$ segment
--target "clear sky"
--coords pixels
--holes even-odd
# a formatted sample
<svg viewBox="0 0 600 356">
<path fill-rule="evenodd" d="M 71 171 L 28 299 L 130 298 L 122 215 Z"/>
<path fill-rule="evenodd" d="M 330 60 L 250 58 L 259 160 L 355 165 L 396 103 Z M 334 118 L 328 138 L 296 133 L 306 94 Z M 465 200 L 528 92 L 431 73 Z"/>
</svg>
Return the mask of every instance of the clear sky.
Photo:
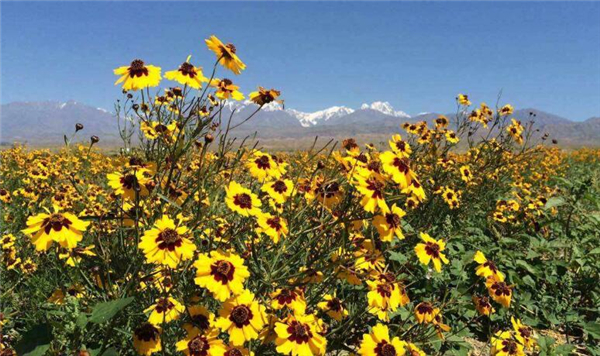
<svg viewBox="0 0 600 356">
<path fill-rule="evenodd" d="M 476 104 L 483 101 L 494 105 L 499 91 L 503 90 L 503 100 L 519 108 L 532 107 L 577 120 L 600 115 L 600 2 L 511 2 L 495 3 L 453 2 L 447 3 L 425 2 L 396 3 L 388 2 L 315 2 L 305 3 L 271 2 L 244 3 L 168 2 L 1 2 L 1 66 L 2 102 L 51 100 L 62 101 L 73 100 L 108 109 L 119 95 L 112 69 L 139 58 L 168 70 L 174 69 L 191 53 L 194 63 L 210 67 L 215 60 L 202 41 L 212 34 L 236 45 L 240 57 L 249 67 L 241 76 L 232 78 L 247 93 L 259 85 L 280 89 L 288 107 L 311 112 L 338 104 L 356 108 L 364 102 L 388 101 L 397 109 L 412 114 L 429 111 L 446 112 L 455 109 L 454 96 L 466 92 Z"/>
</svg>

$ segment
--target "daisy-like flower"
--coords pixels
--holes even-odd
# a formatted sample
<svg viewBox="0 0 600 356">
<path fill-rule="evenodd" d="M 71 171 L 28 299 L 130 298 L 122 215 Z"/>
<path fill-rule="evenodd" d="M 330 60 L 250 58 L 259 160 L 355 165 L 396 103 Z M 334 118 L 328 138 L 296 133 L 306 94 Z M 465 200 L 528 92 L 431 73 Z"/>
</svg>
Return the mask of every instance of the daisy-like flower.
<svg viewBox="0 0 600 356">
<path fill-rule="evenodd" d="M 288 229 L 286 220 L 280 217 L 267 213 L 263 214 L 260 214 L 257 219 L 258 227 L 255 231 L 260 234 L 264 234 L 270 237 L 272 241 L 276 244 L 279 242 L 280 238 L 285 237 L 288 233 Z"/>
<path fill-rule="evenodd" d="M 71 213 L 65 212 L 61 212 L 57 206 L 53 206 L 54 213 L 42 213 L 29 217 L 26 222 L 27 228 L 21 231 L 31 237 L 32 242 L 35 246 L 37 251 L 43 251 L 48 250 L 53 242 L 58 242 L 63 248 L 72 249 L 76 247 L 78 242 L 82 241 L 83 235 L 90 223 L 81 220 Z"/>
<path fill-rule="evenodd" d="M 271 307 L 276 310 L 280 310 L 286 307 L 293 311 L 297 314 L 304 314 L 306 307 L 306 302 L 304 298 L 304 293 L 301 289 L 297 288 L 293 289 L 282 289 L 280 288 L 270 294 L 271 300 Z"/>
<path fill-rule="evenodd" d="M 107 174 L 108 181 L 108 185 L 115 190 L 115 193 L 121 195 L 125 200 L 135 201 L 137 193 L 140 198 L 148 195 L 149 191 L 146 186 L 150 181 L 146 169 L 139 169 L 134 171 L 130 171 L 125 173 L 118 172 Z"/>
<path fill-rule="evenodd" d="M 138 246 L 144 252 L 147 262 L 166 265 L 172 268 L 176 268 L 179 263 L 192 258 L 196 247 L 192 241 L 187 238 L 188 229 L 184 226 L 180 226 L 176 225 L 174 220 L 165 215 L 160 219 L 156 221 L 152 229 L 145 231 Z"/>
<path fill-rule="evenodd" d="M 115 82 L 115 85 L 123 82 L 122 89 L 127 91 L 131 90 L 135 91 L 149 87 L 157 87 L 161 79 L 161 68 L 151 65 L 147 65 L 140 59 L 133 60 L 129 66 L 123 66 L 114 70 L 114 74 L 121 77 Z"/>
<path fill-rule="evenodd" d="M 443 253 L 441 252 L 445 250 L 445 244 L 442 239 L 436 240 L 432 238 L 429 234 L 420 232 L 420 237 L 424 243 L 419 243 L 415 248 L 415 252 L 417 256 L 422 264 L 427 265 L 432 261 L 434 266 L 434 268 L 437 272 L 441 272 L 442 263 L 447 264 L 450 262 Z"/>
<path fill-rule="evenodd" d="M 419 323 L 433 323 L 435 318 L 440 312 L 439 308 L 434 308 L 432 304 L 428 302 L 420 302 L 415 308 L 415 317 Z"/>
<path fill-rule="evenodd" d="M 260 106 L 262 106 L 270 103 L 276 101 L 281 103 L 281 100 L 276 100 L 280 95 L 280 91 L 273 89 L 268 90 L 264 88 L 259 86 L 258 91 L 252 92 L 249 95 L 251 101 Z"/>
<path fill-rule="evenodd" d="M 160 335 L 162 333 L 160 328 L 150 323 L 145 323 L 140 326 L 136 328 L 133 334 L 133 343 L 134 347 L 138 354 L 143 355 L 150 355 L 154 353 L 162 351 Z"/>
<path fill-rule="evenodd" d="M 365 178 L 359 175 L 356 176 L 354 181 L 355 187 L 360 194 L 362 194 L 362 198 L 360 202 L 366 212 L 374 213 L 378 209 L 384 214 L 390 211 L 384 198 L 385 180 L 382 176 L 376 173 L 372 173 L 370 176 Z"/>
<path fill-rule="evenodd" d="M 261 305 L 254 299 L 254 295 L 250 291 L 246 290 L 238 296 L 231 297 L 224 302 L 219 312 L 219 317 L 215 325 L 223 331 L 229 334 L 230 343 L 236 346 L 241 346 L 246 342 L 257 338 L 267 321 L 265 307 Z"/>
<path fill-rule="evenodd" d="M 261 214 L 260 208 L 262 204 L 258 197 L 249 189 L 245 188 L 235 181 L 231 181 L 229 185 L 226 189 L 226 196 L 225 201 L 227 206 L 233 211 L 243 216 L 257 216 Z"/>
<path fill-rule="evenodd" d="M 471 105 L 471 103 L 468 97 L 468 95 L 464 94 L 458 94 L 457 99 L 457 101 L 460 105 L 469 106 Z"/>
<path fill-rule="evenodd" d="M 492 338 L 492 344 L 491 355 L 496 356 L 525 356 L 524 346 L 514 338 L 511 332 L 507 331 L 498 331 Z"/>
<path fill-rule="evenodd" d="M 197 261 L 193 265 L 197 269 L 196 274 L 195 283 L 200 286 L 209 290 L 217 300 L 224 301 L 232 295 L 239 295 L 244 291 L 243 282 L 251 275 L 244 264 L 244 260 L 238 256 L 232 253 L 218 250 L 210 252 L 210 256 L 207 254 L 200 254 Z"/>
<path fill-rule="evenodd" d="M 64 253 L 59 253 L 59 259 L 66 259 L 65 264 L 69 266 L 74 267 L 80 263 L 81 259 L 85 256 L 92 257 L 97 255 L 92 251 L 95 247 L 94 244 L 86 247 L 76 247 L 72 249 L 68 250 Z"/>
<path fill-rule="evenodd" d="M 474 304 L 479 314 L 488 316 L 495 312 L 495 310 L 491 304 L 488 297 L 484 296 L 478 296 L 474 295 L 472 298 Z"/>
<path fill-rule="evenodd" d="M 512 295 L 512 288 L 503 281 L 499 280 L 496 275 L 492 275 L 486 279 L 486 286 L 490 295 L 493 300 L 507 308 L 510 306 Z"/>
<path fill-rule="evenodd" d="M 217 338 L 219 333 L 216 329 L 211 330 L 207 333 L 203 333 L 201 329 L 194 327 L 186 327 L 186 337 L 180 340 L 176 344 L 176 350 L 182 352 L 186 355 L 191 356 L 223 356 L 226 350 L 226 347 L 223 341 Z"/>
<path fill-rule="evenodd" d="M 371 329 L 371 333 L 363 335 L 363 338 L 358 353 L 362 356 L 399 356 L 405 354 L 406 343 L 397 337 L 390 339 L 389 330 L 387 326 L 383 324 L 377 324 Z"/>
<path fill-rule="evenodd" d="M 521 320 L 511 317 L 511 323 L 515 332 L 517 339 L 523 344 L 526 349 L 533 350 L 536 344 L 534 336 L 534 332 L 532 328 L 522 323 Z"/>
<path fill-rule="evenodd" d="M 504 281 L 504 277 L 505 277 L 503 273 L 499 271 L 497 267 L 493 261 L 487 259 L 481 251 L 477 251 L 474 256 L 474 261 L 478 263 L 479 265 L 476 270 L 476 275 L 485 278 L 492 276 L 496 276 L 499 281 Z"/>
<path fill-rule="evenodd" d="M 247 348 L 241 347 L 231 346 L 227 346 L 225 352 L 223 356 L 254 356 L 254 353 L 249 351 Z"/>
<path fill-rule="evenodd" d="M 501 116 L 505 116 L 513 114 L 514 110 L 514 108 L 512 105 L 508 104 L 506 105 L 504 105 L 498 112 Z"/>
<path fill-rule="evenodd" d="M 278 169 L 277 162 L 273 159 L 271 155 L 257 150 L 255 150 L 251 155 L 246 163 L 246 167 L 247 167 L 249 171 L 251 176 L 258 179 L 259 181 L 263 181 L 267 178 L 271 178 L 278 179 L 281 177 L 281 171 Z"/>
<path fill-rule="evenodd" d="M 441 129 L 442 129 L 447 127 L 449 123 L 449 119 L 445 116 L 443 115 L 439 115 L 435 120 L 435 124 L 436 128 Z"/>
<path fill-rule="evenodd" d="M 157 300 L 155 304 L 144 310 L 144 314 L 150 312 L 148 322 L 154 325 L 159 325 L 163 323 L 168 323 L 171 321 L 179 319 L 180 315 L 185 312 L 185 307 L 180 303 L 176 300 L 170 297 L 165 297 Z"/>
<path fill-rule="evenodd" d="M 455 144 L 459 142 L 460 140 L 460 139 L 454 131 L 450 130 L 447 130 L 445 134 L 446 140 L 450 143 Z"/>
<path fill-rule="evenodd" d="M 413 175 L 412 171 L 410 167 L 410 162 L 408 158 L 399 155 L 391 151 L 386 151 L 379 156 L 382 163 L 383 169 L 386 173 L 390 175 L 393 181 L 397 184 L 403 189 L 408 187 L 413 179 Z"/>
<path fill-rule="evenodd" d="M 507 127 L 507 130 L 512 138 L 519 144 L 523 144 L 523 137 L 522 132 L 523 134 L 524 128 L 519 120 L 518 121 L 513 118 L 514 119 L 511 119 L 512 124 Z"/>
<path fill-rule="evenodd" d="M 461 179 L 465 182 L 467 183 L 471 181 L 472 177 L 472 174 L 469 166 L 468 165 L 464 165 L 459 168 L 461 175 Z"/>
<path fill-rule="evenodd" d="M 426 353 L 420 349 L 413 343 L 408 342 L 405 346 L 406 346 L 406 350 L 409 355 L 412 356 L 426 356 Z"/>
<path fill-rule="evenodd" d="M 213 87 L 217 89 L 215 94 L 217 98 L 222 100 L 231 99 L 238 101 L 244 99 L 244 95 L 239 91 L 239 86 L 233 84 L 232 80 L 226 78 L 221 80 L 219 79 L 213 79 L 210 84 Z"/>
<path fill-rule="evenodd" d="M 350 314 L 344 305 L 344 303 L 340 299 L 336 297 L 335 292 L 333 295 L 327 294 L 323 297 L 323 301 L 317 304 L 318 308 L 324 312 L 330 317 L 335 320 L 339 322 L 344 318 Z"/>
<path fill-rule="evenodd" d="M 373 223 L 377 230 L 380 236 L 381 241 L 387 242 L 391 242 L 394 236 L 398 237 L 402 241 L 405 237 L 402 232 L 401 225 L 401 220 L 406 214 L 404 210 L 403 210 L 395 204 L 394 204 L 391 209 L 387 212 L 380 215 L 374 216 Z"/>
<path fill-rule="evenodd" d="M 319 323 L 315 316 L 311 314 L 305 315 L 291 315 L 281 322 L 277 322 L 275 326 L 275 331 L 277 335 L 275 342 L 277 351 L 282 354 L 287 355 L 298 356 L 325 355 L 327 341 L 320 333 L 320 328 Z"/>
<path fill-rule="evenodd" d="M 367 285 L 369 289 L 367 296 L 369 308 L 369 312 L 378 316 L 379 319 L 386 321 L 389 319 L 388 312 L 394 312 L 401 306 L 408 304 L 410 300 L 402 283 L 395 280 L 395 276 L 381 273 L 375 280 L 368 280 Z"/>
<path fill-rule="evenodd" d="M 288 179 L 278 179 L 276 180 L 267 182 L 261 187 L 261 191 L 266 193 L 278 204 L 283 204 L 291 196 L 293 189 L 293 182 Z"/>
<path fill-rule="evenodd" d="M 403 141 L 401 135 L 397 134 L 392 136 L 392 139 L 388 141 L 390 147 L 394 153 L 403 158 L 405 158 L 409 157 L 412 152 L 410 145 L 405 141 Z"/>
<path fill-rule="evenodd" d="M 214 35 L 205 41 L 209 49 L 215 53 L 218 60 L 221 65 L 238 75 L 247 67 L 238 57 L 236 53 L 236 48 L 232 43 L 224 44 Z"/>
<path fill-rule="evenodd" d="M 170 71 L 165 73 L 165 76 L 167 79 L 175 81 L 183 85 L 186 85 L 195 89 L 200 89 L 202 86 L 202 82 L 208 82 L 208 78 L 204 76 L 202 71 L 202 67 L 195 67 L 190 63 L 191 55 L 187 57 L 185 62 L 181 64 L 177 70 Z"/>
<path fill-rule="evenodd" d="M 210 312 L 203 306 L 198 305 L 194 305 L 187 308 L 188 314 L 190 315 L 192 323 L 190 324 L 184 324 L 184 326 L 187 325 L 195 327 L 199 329 L 203 332 L 207 331 L 214 327 L 215 318 L 214 314 Z"/>
</svg>

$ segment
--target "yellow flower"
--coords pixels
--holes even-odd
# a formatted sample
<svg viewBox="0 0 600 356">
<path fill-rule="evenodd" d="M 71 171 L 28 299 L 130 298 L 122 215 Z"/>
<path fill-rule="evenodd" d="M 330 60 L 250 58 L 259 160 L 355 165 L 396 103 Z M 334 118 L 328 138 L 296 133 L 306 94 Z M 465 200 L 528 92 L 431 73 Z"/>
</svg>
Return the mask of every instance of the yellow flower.
<svg viewBox="0 0 600 356">
<path fill-rule="evenodd" d="M 199 329 L 195 327 L 188 327 L 186 331 L 187 334 L 185 338 L 176 343 L 176 350 L 182 352 L 186 355 L 195 356 L 199 355 L 208 356 L 223 356 L 226 350 L 226 347 L 223 341 L 217 338 L 219 332 L 215 329 L 211 330 L 207 333 L 204 333 Z"/>
<path fill-rule="evenodd" d="M 385 180 L 382 176 L 376 173 L 372 173 L 369 177 L 363 177 L 359 175 L 356 176 L 353 182 L 357 191 L 362 194 L 362 198 L 360 202 L 366 212 L 374 213 L 378 208 L 383 214 L 388 213 L 389 209 L 385 200 L 384 197 Z"/>
<path fill-rule="evenodd" d="M 446 257 L 441 251 L 445 251 L 445 244 L 442 239 L 435 241 L 431 236 L 426 233 L 420 233 L 420 236 L 424 243 L 419 243 L 415 248 L 415 252 L 421 263 L 427 266 L 431 260 L 432 261 L 435 269 L 437 272 L 441 272 L 442 261 L 445 265 L 449 263 L 449 261 Z"/>
<path fill-rule="evenodd" d="M 471 181 L 472 177 L 472 174 L 468 165 L 464 165 L 459 168 L 461 175 L 461 179 L 465 182 L 467 183 Z"/>
<path fill-rule="evenodd" d="M 238 75 L 247 67 L 238 57 L 236 53 L 236 49 L 234 45 L 229 43 L 228 44 L 224 44 L 214 35 L 205 41 L 209 49 L 215 53 L 220 64 L 233 72 Z"/>
<path fill-rule="evenodd" d="M 369 291 L 367 294 L 368 304 L 370 309 L 369 312 L 378 316 L 380 320 L 388 321 L 388 312 L 394 312 L 401 306 L 408 304 L 410 300 L 403 285 L 395 280 L 395 276 L 381 273 L 375 280 L 366 281 Z"/>
<path fill-rule="evenodd" d="M 114 70 L 114 74 L 121 76 L 115 83 L 115 85 L 123 82 L 122 88 L 127 91 L 132 90 L 136 91 L 145 88 L 158 86 L 161 79 L 161 68 L 151 65 L 146 65 L 141 59 L 136 59 L 128 66 L 123 66 Z"/>
<path fill-rule="evenodd" d="M 233 84 L 233 82 L 229 79 L 226 78 L 221 80 L 217 79 L 213 79 L 210 84 L 210 85 L 218 89 L 215 94 L 218 98 L 222 100 L 231 99 L 238 101 L 244 99 L 244 95 L 239 91 L 239 86 Z"/>
<path fill-rule="evenodd" d="M 327 341 L 320 333 L 319 321 L 311 314 L 306 315 L 291 315 L 281 322 L 277 322 L 275 326 L 275 331 L 277 335 L 275 342 L 277 351 L 282 354 L 287 355 L 298 356 L 325 355 Z"/>
<path fill-rule="evenodd" d="M 439 308 L 434 308 L 432 304 L 428 302 L 420 302 L 415 308 L 415 316 L 419 324 L 420 323 L 432 323 L 437 315 L 438 315 L 440 311 Z"/>
<path fill-rule="evenodd" d="M 274 89 L 268 90 L 264 88 L 259 86 L 258 91 L 252 92 L 249 95 L 251 101 L 258 105 L 262 106 L 270 103 L 274 101 L 282 102 L 281 100 L 277 100 L 281 92 Z"/>
<path fill-rule="evenodd" d="M 534 333 L 532 328 L 522 323 L 521 320 L 511 317 L 511 323 L 515 332 L 516 337 L 519 342 L 524 345 L 525 349 L 533 350 L 535 346 L 536 342 L 534 338 Z"/>
<path fill-rule="evenodd" d="M 513 106 L 509 104 L 505 105 L 497 112 L 502 116 L 505 116 L 513 114 L 514 110 Z"/>
<path fill-rule="evenodd" d="M 479 277 L 487 278 L 491 276 L 496 276 L 499 281 L 504 281 L 504 274 L 498 270 L 494 262 L 487 259 L 481 251 L 477 251 L 474 256 L 474 261 L 478 263 L 479 265 L 476 270 L 476 275 L 481 276 Z"/>
<path fill-rule="evenodd" d="M 282 289 L 280 288 L 270 294 L 271 300 L 272 298 L 271 307 L 277 311 L 286 307 L 293 311 L 296 314 L 304 314 L 306 307 L 306 302 L 304 298 L 304 293 L 300 288 L 292 289 Z"/>
<path fill-rule="evenodd" d="M 291 196 L 293 189 L 293 182 L 288 179 L 277 179 L 279 180 L 265 182 L 260 190 L 266 193 L 278 204 L 283 204 Z"/>
<path fill-rule="evenodd" d="M 278 243 L 280 239 L 288 234 L 288 229 L 286 220 L 280 217 L 267 213 L 263 214 L 260 214 L 257 219 L 258 227 L 255 231 L 260 234 L 264 234 L 270 237 L 274 243 Z"/>
<path fill-rule="evenodd" d="M 32 242 L 35 246 L 37 251 L 44 251 L 49 249 L 53 241 L 58 243 L 65 248 L 72 249 L 76 247 L 78 242 L 82 241 L 83 235 L 90 223 L 81 220 L 71 213 L 65 212 L 60 212 L 58 207 L 54 205 L 54 213 L 42 213 L 32 216 L 27 219 L 27 228 L 22 230 L 23 233 L 31 236 Z"/>
<path fill-rule="evenodd" d="M 386 213 L 383 213 L 374 217 L 373 223 L 377 230 L 380 236 L 381 241 L 388 242 L 392 241 L 394 235 L 398 237 L 401 241 L 405 238 L 402 231 L 401 224 L 401 219 L 407 214 L 401 208 L 394 204 L 391 209 L 391 210 Z"/>
<path fill-rule="evenodd" d="M 460 139 L 453 130 L 448 130 L 447 132 L 446 130 L 445 136 L 447 141 L 454 144 L 458 143 L 460 140 Z"/>
<path fill-rule="evenodd" d="M 271 178 L 280 179 L 282 172 L 278 168 L 277 162 L 273 159 L 271 155 L 255 150 L 250 157 L 246 163 L 246 166 L 252 176 L 262 182 L 267 178 Z"/>
<path fill-rule="evenodd" d="M 412 152 L 410 145 L 405 141 L 403 141 L 401 136 L 398 134 L 392 136 L 392 139 L 388 141 L 389 145 L 393 152 L 397 154 L 400 157 L 405 158 L 409 157 Z"/>
<path fill-rule="evenodd" d="M 475 305 L 477 311 L 482 315 L 486 315 L 488 316 L 495 312 L 495 310 L 491 304 L 488 298 L 484 296 L 480 297 L 474 295 L 472 298 L 473 302 Z"/>
<path fill-rule="evenodd" d="M 175 81 L 183 85 L 189 86 L 195 89 L 200 89 L 202 85 L 202 82 L 208 82 L 208 78 L 204 76 L 202 71 L 202 67 L 195 67 L 190 63 L 191 55 L 187 57 L 185 62 L 181 64 L 177 70 L 170 71 L 165 73 L 165 76 L 167 79 Z"/>
<path fill-rule="evenodd" d="M 118 172 L 107 174 L 108 182 L 109 186 L 115 190 L 115 193 L 121 195 L 125 200 L 136 201 L 136 195 L 141 198 L 148 195 L 149 191 L 146 185 L 151 181 L 147 176 L 147 169 L 138 169 L 124 173 Z"/>
<path fill-rule="evenodd" d="M 384 171 L 391 176 L 392 180 L 397 184 L 403 189 L 409 186 L 413 178 L 413 174 L 410 168 L 410 161 L 405 157 L 400 156 L 395 153 L 391 151 L 387 151 L 380 154 L 380 159 L 382 163 Z"/>
<path fill-rule="evenodd" d="M 471 103 L 468 98 L 468 95 L 462 94 L 458 94 L 457 98 L 457 102 L 461 105 L 470 106 L 471 104 Z"/>
<path fill-rule="evenodd" d="M 138 246 L 144 252 L 147 262 L 166 265 L 172 268 L 176 268 L 179 263 L 192 258 L 196 247 L 193 242 L 186 237 L 188 230 L 186 226 L 177 226 L 174 220 L 165 215 L 160 219 L 156 221 L 152 229 L 145 231 Z"/>
<path fill-rule="evenodd" d="M 93 257 L 97 255 L 92 251 L 94 249 L 95 245 L 91 245 L 84 248 L 82 247 L 76 247 L 64 253 L 59 254 L 59 259 L 66 259 L 65 264 L 69 266 L 74 267 L 79 264 L 83 256 Z"/>
<path fill-rule="evenodd" d="M 496 356 L 509 356 L 513 355 L 518 356 L 524 356 L 525 354 L 523 345 L 521 343 L 514 339 L 512 334 L 508 331 L 498 331 L 492 338 L 492 344 L 491 355 Z"/>
<path fill-rule="evenodd" d="M 135 329 L 133 336 L 133 344 L 136 351 L 139 355 L 150 355 L 153 353 L 159 352 L 162 350 L 160 337 L 161 331 L 158 327 L 149 323 L 145 323 Z"/>
<path fill-rule="evenodd" d="M 241 346 L 246 342 L 257 338 L 267 321 L 266 316 L 265 307 L 254 300 L 254 296 L 250 291 L 246 290 L 239 295 L 231 297 L 224 302 L 219 312 L 220 317 L 216 322 L 216 326 L 229 334 L 230 343 L 236 346 Z"/>
<path fill-rule="evenodd" d="M 512 288 L 503 281 L 500 281 L 496 275 L 492 275 L 486 279 L 486 286 L 490 295 L 493 300 L 507 308 L 510 306 L 512 295 Z"/>
<path fill-rule="evenodd" d="M 190 315 L 193 325 L 187 324 L 183 324 L 193 326 L 198 328 L 202 331 L 205 332 L 213 328 L 215 322 L 215 318 L 214 314 L 210 312 L 204 307 L 199 305 L 194 305 L 196 306 L 191 306 L 187 308 L 188 314 Z"/>
<path fill-rule="evenodd" d="M 250 274 L 241 257 L 229 252 L 224 252 L 219 250 L 210 252 L 210 257 L 206 254 L 200 254 L 197 261 L 193 265 L 197 269 L 196 274 L 195 283 L 200 286 L 209 290 L 217 300 L 224 301 L 232 295 L 238 295 L 244 291 L 243 284 L 245 280 Z"/>
<path fill-rule="evenodd" d="M 168 323 L 171 321 L 179 319 L 180 315 L 185 312 L 185 307 L 180 303 L 176 300 L 170 297 L 165 297 L 157 300 L 155 304 L 144 310 L 144 314 L 145 313 L 151 312 L 149 317 L 148 322 L 154 325 L 158 325 L 164 323 Z"/>
<path fill-rule="evenodd" d="M 385 356 L 389 355 L 394 356 L 400 356 L 405 354 L 406 343 L 397 337 L 390 339 L 388 327 L 383 324 L 377 324 L 371 329 L 371 333 L 363 335 L 363 338 L 358 353 L 362 356 Z"/>
<path fill-rule="evenodd" d="M 440 129 L 448 127 L 449 121 L 447 117 L 443 115 L 439 115 L 435 120 L 435 122 L 436 128 Z"/>
<path fill-rule="evenodd" d="M 322 302 L 318 303 L 318 308 L 326 313 L 330 317 L 335 320 L 339 322 L 344 318 L 348 316 L 349 314 L 348 310 L 345 307 L 343 302 L 338 298 L 337 298 L 335 294 L 331 295 L 329 294 L 325 294 Z"/>
<path fill-rule="evenodd" d="M 257 216 L 261 214 L 260 208 L 262 204 L 258 197 L 248 189 L 245 188 L 235 181 L 231 181 L 229 185 L 226 189 L 226 205 L 233 211 L 243 216 Z"/>
</svg>

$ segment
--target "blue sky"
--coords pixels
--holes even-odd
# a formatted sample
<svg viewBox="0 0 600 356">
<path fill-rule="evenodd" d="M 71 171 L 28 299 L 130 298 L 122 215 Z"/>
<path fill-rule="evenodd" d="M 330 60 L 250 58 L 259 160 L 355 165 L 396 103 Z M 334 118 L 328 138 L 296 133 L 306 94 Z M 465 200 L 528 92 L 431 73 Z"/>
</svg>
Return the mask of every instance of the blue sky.
<svg viewBox="0 0 600 356">
<path fill-rule="evenodd" d="M 336 104 L 357 108 L 364 102 L 389 101 L 396 109 L 415 114 L 426 111 L 447 112 L 455 109 L 454 97 L 459 93 L 468 93 L 473 101 L 494 104 L 499 91 L 503 91 L 502 102 L 512 103 L 518 108 L 533 107 L 577 120 L 600 115 L 600 2 L 493 3 L 455 2 L 446 3 L 424 2 L 397 3 L 387 2 L 316 2 L 304 3 L 274 2 L 239 3 L 173 2 L 1 2 L 1 66 L 2 102 L 50 100 L 65 101 L 70 99 L 109 109 L 120 93 L 111 70 L 139 57 L 168 71 L 175 68 L 190 54 L 194 55 L 192 62 L 209 68 L 215 60 L 202 41 L 212 34 L 235 44 L 248 69 L 238 78 L 228 73 L 247 93 L 259 85 L 281 89 L 287 107 L 313 112 Z"/>
</svg>

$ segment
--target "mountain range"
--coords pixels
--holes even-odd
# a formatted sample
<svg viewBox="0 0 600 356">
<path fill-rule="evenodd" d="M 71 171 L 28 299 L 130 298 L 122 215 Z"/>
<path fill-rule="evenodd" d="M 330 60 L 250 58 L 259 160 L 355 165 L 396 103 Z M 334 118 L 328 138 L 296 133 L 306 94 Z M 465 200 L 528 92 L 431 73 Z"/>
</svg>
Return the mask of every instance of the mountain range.
<svg viewBox="0 0 600 356">
<path fill-rule="evenodd" d="M 305 112 L 283 107 L 277 103 L 266 104 L 260 112 L 233 132 L 235 136 L 242 137 L 253 135 L 263 142 L 277 141 L 279 148 L 298 148 L 298 141 L 311 141 L 316 136 L 325 139 L 341 139 L 353 136 L 361 141 L 377 142 L 385 140 L 392 133 L 401 132 L 400 125 L 405 122 L 431 121 L 437 117 L 438 113 L 423 113 L 413 116 L 393 108 L 389 103 L 380 101 L 369 104 L 363 104 L 358 110 L 342 106 L 335 106 L 315 112 Z M 80 133 L 86 141 L 90 135 L 99 136 L 102 144 L 106 146 L 114 146 L 119 144 L 117 121 L 112 113 L 107 110 L 72 101 L 64 102 L 42 101 L 44 102 L 14 102 L 0 106 L 0 143 L 6 146 L 18 141 L 33 146 L 57 146 L 62 144 L 64 134 L 69 136 L 73 133 L 76 123 L 84 124 L 84 130 Z M 582 121 L 574 121 L 533 108 L 515 110 L 513 117 L 523 122 L 534 121 L 534 128 L 539 129 L 539 134 L 548 133 L 551 139 L 557 139 L 560 144 L 567 146 L 600 146 L 600 117 L 595 117 Z M 232 125 L 239 123 L 258 108 L 250 101 L 238 102 L 228 101 L 223 109 L 223 118 L 228 118 L 233 111 Z"/>
</svg>

